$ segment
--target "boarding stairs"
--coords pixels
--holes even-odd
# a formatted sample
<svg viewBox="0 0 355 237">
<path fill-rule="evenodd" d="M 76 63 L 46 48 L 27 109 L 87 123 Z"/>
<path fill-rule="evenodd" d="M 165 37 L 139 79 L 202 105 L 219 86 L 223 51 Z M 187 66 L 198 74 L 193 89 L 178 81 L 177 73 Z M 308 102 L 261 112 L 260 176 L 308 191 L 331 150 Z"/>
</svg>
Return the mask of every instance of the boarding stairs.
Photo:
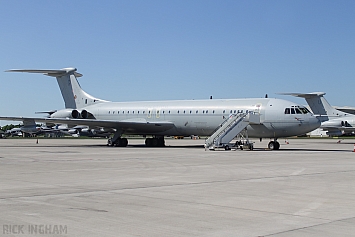
<svg viewBox="0 0 355 237">
<path fill-rule="evenodd" d="M 232 140 L 240 133 L 249 125 L 248 113 L 240 113 L 236 114 L 233 114 L 228 117 L 214 132 L 205 142 L 205 148 L 207 149 L 214 150 L 215 148 L 222 147 L 226 147 L 228 143 Z"/>
</svg>

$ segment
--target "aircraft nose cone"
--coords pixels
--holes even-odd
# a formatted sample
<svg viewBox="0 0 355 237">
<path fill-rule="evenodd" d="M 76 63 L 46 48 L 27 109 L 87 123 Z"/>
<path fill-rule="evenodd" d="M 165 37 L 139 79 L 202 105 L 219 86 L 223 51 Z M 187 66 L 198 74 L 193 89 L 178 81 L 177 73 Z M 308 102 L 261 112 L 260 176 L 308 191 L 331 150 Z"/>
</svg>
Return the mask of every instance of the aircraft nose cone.
<svg viewBox="0 0 355 237">
<path fill-rule="evenodd" d="M 320 127 L 321 126 L 321 122 L 318 118 L 314 117 L 312 117 L 309 121 L 311 122 L 309 123 L 310 129 L 314 130 Z"/>
</svg>

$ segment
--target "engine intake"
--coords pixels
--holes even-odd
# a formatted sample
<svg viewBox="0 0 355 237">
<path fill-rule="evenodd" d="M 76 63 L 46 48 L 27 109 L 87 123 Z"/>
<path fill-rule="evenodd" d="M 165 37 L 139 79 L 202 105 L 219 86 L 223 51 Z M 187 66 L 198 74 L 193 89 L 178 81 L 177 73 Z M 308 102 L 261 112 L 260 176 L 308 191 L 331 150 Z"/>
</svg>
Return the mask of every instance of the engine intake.
<svg viewBox="0 0 355 237">
<path fill-rule="evenodd" d="M 81 117 L 81 115 L 77 110 L 73 110 L 71 114 L 71 117 L 77 119 Z"/>
<path fill-rule="evenodd" d="M 83 119 L 87 119 L 89 115 L 89 114 L 86 110 L 82 110 L 81 115 L 81 116 Z"/>
</svg>

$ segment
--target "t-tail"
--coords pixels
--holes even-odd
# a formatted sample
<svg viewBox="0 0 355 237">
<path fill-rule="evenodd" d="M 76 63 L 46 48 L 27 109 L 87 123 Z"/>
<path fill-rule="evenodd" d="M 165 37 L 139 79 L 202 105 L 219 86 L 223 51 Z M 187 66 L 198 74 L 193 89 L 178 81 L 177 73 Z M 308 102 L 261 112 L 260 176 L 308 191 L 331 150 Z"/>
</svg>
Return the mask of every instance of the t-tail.
<svg viewBox="0 0 355 237">
<path fill-rule="evenodd" d="M 346 113 L 336 109 L 330 105 L 328 101 L 323 97 L 326 93 L 322 92 L 314 92 L 312 93 L 280 93 L 278 94 L 287 95 L 291 95 L 297 97 L 305 98 L 309 106 L 315 115 L 317 115 L 321 121 L 327 121 L 327 120 L 345 116 L 348 114 Z"/>
<path fill-rule="evenodd" d="M 82 74 L 75 72 L 78 70 L 75 68 L 64 68 L 59 70 L 44 70 L 22 69 L 15 69 L 5 71 L 7 72 L 17 72 L 38 73 L 43 74 L 49 76 L 56 77 L 59 86 L 65 103 L 65 108 L 75 109 L 79 109 L 96 103 L 107 102 L 107 101 L 100 99 L 94 97 L 85 92 L 81 87 L 76 77 L 81 77 Z"/>
</svg>

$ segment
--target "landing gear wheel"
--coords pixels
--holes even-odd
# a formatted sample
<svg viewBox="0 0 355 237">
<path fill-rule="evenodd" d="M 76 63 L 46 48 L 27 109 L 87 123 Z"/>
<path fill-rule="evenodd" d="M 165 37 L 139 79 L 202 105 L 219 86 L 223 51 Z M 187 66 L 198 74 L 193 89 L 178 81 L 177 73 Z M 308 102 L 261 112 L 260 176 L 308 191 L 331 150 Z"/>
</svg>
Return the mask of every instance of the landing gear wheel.
<svg viewBox="0 0 355 237">
<path fill-rule="evenodd" d="M 271 150 L 279 150 L 280 146 L 279 142 L 275 141 L 270 141 L 268 145 L 268 148 Z"/>
<path fill-rule="evenodd" d="M 117 140 L 115 144 L 116 147 L 126 147 L 128 144 L 128 140 L 125 138 L 121 138 L 117 139 Z"/>
<path fill-rule="evenodd" d="M 110 147 L 114 146 L 114 144 L 111 138 L 109 140 L 108 138 L 107 145 L 108 146 L 112 146 Z"/>
<path fill-rule="evenodd" d="M 148 147 L 164 147 L 165 145 L 165 141 L 163 137 L 158 137 L 160 138 L 147 138 L 145 141 L 145 145 Z"/>
<path fill-rule="evenodd" d="M 227 151 L 232 149 L 227 145 L 225 145 L 224 149 Z"/>
</svg>

